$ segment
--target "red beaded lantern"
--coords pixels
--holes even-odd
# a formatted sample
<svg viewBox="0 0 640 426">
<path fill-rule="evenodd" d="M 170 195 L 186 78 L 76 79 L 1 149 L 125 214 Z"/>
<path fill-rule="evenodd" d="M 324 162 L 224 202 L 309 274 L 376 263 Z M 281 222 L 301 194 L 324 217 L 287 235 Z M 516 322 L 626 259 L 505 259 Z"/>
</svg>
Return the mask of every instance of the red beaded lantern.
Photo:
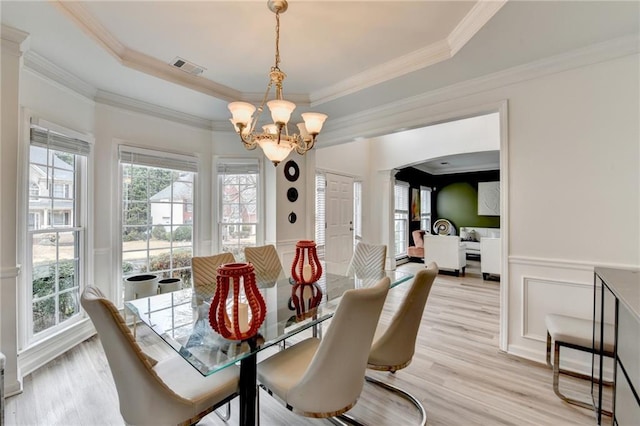
<svg viewBox="0 0 640 426">
<path fill-rule="evenodd" d="M 245 340 L 255 335 L 266 317 L 266 305 L 262 296 L 257 287 L 253 264 L 248 263 L 232 263 L 220 265 L 217 269 L 217 285 L 209 313 L 209 320 L 211 327 L 223 337 L 232 340 Z M 246 298 L 246 302 L 241 301 L 241 287 Z M 228 295 L 231 288 L 232 294 Z"/>
<path fill-rule="evenodd" d="M 291 269 L 291 276 L 296 283 L 305 284 L 310 284 L 318 281 L 322 274 L 322 267 L 318 258 L 316 250 L 316 243 L 311 240 L 299 240 L 296 245 L 296 254 Z"/>
<path fill-rule="evenodd" d="M 299 322 L 316 314 L 316 307 L 320 304 L 323 294 L 321 289 L 317 283 L 307 284 L 296 283 L 292 286 L 291 295 L 291 304 L 290 308 L 295 309 L 296 313 L 296 318 Z"/>
</svg>

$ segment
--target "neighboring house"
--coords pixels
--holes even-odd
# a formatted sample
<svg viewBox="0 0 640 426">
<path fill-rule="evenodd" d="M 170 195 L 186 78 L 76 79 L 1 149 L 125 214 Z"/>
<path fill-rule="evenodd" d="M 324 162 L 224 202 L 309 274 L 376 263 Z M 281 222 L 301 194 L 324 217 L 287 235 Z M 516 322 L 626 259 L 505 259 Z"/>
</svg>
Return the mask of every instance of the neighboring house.
<svg viewBox="0 0 640 426">
<path fill-rule="evenodd" d="M 38 149 L 32 149 L 30 153 L 29 184 L 29 212 L 28 223 L 29 229 L 35 230 L 53 226 L 71 226 L 73 222 L 73 190 L 74 180 L 73 166 L 54 153 L 51 154 L 52 160 L 53 173 L 47 173 L 47 165 L 46 150 Z"/>
<path fill-rule="evenodd" d="M 166 232 L 172 232 L 171 225 L 193 224 L 193 182 L 186 179 L 192 179 L 193 174 L 188 174 L 180 177 L 181 180 L 177 181 L 161 190 L 150 198 L 151 206 L 151 223 L 165 225 Z"/>
</svg>

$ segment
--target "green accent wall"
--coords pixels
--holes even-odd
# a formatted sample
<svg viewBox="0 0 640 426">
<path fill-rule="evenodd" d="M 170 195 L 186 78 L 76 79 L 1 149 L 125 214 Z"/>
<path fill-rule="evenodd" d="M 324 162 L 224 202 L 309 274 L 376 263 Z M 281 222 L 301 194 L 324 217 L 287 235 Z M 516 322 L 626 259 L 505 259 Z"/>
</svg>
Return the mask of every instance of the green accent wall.
<svg viewBox="0 0 640 426">
<path fill-rule="evenodd" d="M 500 216 L 479 216 L 477 213 L 478 195 L 477 190 L 477 184 L 474 185 L 468 182 L 458 182 L 446 185 L 439 190 L 436 195 L 436 214 L 433 220 L 440 218 L 446 218 L 455 225 L 458 235 L 460 227 L 470 226 L 496 228 L 500 227 Z"/>
</svg>

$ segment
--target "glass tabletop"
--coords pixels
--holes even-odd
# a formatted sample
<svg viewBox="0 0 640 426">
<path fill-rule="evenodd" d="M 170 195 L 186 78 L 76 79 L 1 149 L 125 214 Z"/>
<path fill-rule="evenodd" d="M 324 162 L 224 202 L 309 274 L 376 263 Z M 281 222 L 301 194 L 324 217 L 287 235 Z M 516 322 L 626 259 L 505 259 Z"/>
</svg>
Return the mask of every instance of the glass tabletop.
<svg viewBox="0 0 640 426">
<path fill-rule="evenodd" d="M 125 307 L 132 312 L 203 375 L 208 375 L 237 362 L 253 353 L 272 346 L 331 317 L 335 310 L 343 293 L 349 289 L 371 287 L 386 275 L 390 278 L 392 288 L 412 278 L 413 274 L 397 271 L 385 271 L 384 273 L 359 277 L 350 277 L 325 272 L 318 282 L 312 285 L 296 285 L 281 273 L 276 280 L 258 282 L 258 286 L 264 298 L 267 309 L 267 314 L 257 336 L 257 347 L 252 348 L 247 341 L 233 341 L 224 338 L 214 331 L 209 324 L 209 300 L 197 305 L 197 300 L 203 300 L 191 288 L 125 302 Z"/>
</svg>

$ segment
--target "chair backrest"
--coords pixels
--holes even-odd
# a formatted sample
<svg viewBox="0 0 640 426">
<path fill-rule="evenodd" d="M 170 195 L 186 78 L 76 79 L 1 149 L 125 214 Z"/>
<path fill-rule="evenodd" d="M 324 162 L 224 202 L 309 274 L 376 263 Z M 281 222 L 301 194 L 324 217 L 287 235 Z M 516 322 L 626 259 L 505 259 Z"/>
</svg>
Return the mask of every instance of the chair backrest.
<svg viewBox="0 0 640 426">
<path fill-rule="evenodd" d="M 246 261 L 253 264 L 255 271 L 257 281 L 261 287 L 267 286 L 276 282 L 279 278 L 284 277 L 284 271 L 276 248 L 272 245 L 264 245 L 266 246 L 250 247 L 245 247 L 245 257 Z"/>
<path fill-rule="evenodd" d="M 394 371 L 406 367 L 410 363 L 415 351 L 415 344 L 425 306 L 434 281 L 438 273 L 438 266 L 434 263 L 430 263 L 427 268 L 420 271 L 415 275 L 412 285 L 403 300 L 388 326 L 381 334 L 376 336 L 371 348 L 368 361 L 368 367 L 373 369 L 389 371 Z"/>
<path fill-rule="evenodd" d="M 148 424 L 150 420 L 150 411 L 153 406 L 152 417 L 156 419 L 171 419 L 189 414 L 192 403 L 172 391 L 158 376 L 153 369 L 151 362 L 144 354 L 134 339 L 133 335 L 115 306 L 96 287 L 88 286 L 83 292 L 81 298 L 81 304 L 91 319 L 97 331 L 109 364 L 118 394 L 121 414 L 127 424 Z"/>
<path fill-rule="evenodd" d="M 413 238 L 415 247 L 424 247 L 424 236 L 426 232 L 425 230 L 414 230 L 412 233 Z"/>
<path fill-rule="evenodd" d="M 434 262 L 441 268 L 452 268 L 457 269 L 461 267 L 460 255 L 461 251 L 460 240 L 460 236 L 430 235 L 425 235 L 424 237 L 425 263 Z"/>
<path fill-rule="evenodd" d="M 309 366 L 300 381 L 289 392 L 291 405 L 302 412 L 326 414 L 341 411 L 355 404 L 362 390 L 368 355 L 379 318 L 390 284 L 389 278 L 385 277 L 372 287 L 348 290 L 342 296 L 331 323 L 318 348 Z"/>
<path fill-rule="evenodd" d="M 192 257 L 192 274 L 195 293 L 196 305 L 202 304 L 203 300 L 210 300 L 214 295 L 216 286 L 217 270 L 218 266 L 228 263 L 235 263 L 235 259 L 232 253 L 226 252 L 210 256 Z"/>
<path fill-rule="evenodd" d="M 356 246 L 351 260 L 347 270 L 347 276 L 368 276 L 375 275 L 384 271 L 385 265 L 387 246 L 385 245 L 376 245 L 362 242 L 358 242 Z"/>
</svg>

